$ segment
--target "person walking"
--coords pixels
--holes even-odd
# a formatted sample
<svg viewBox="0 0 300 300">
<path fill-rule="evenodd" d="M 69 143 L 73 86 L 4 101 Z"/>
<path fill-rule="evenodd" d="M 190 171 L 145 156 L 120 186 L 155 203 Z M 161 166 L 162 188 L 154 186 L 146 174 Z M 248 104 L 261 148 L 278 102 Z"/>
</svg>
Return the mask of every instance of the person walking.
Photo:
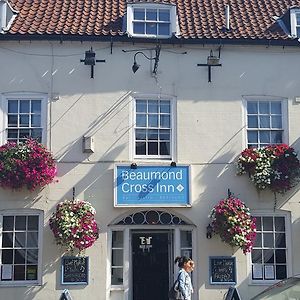
<svg viewBox="0 0 300 300">
<path fill-rule="evenodd" d="M 175 260 L 175 264 L 177 263 L 179 268 L 180 268 L 178 275 L 179 289 L 181 292 L 184 298 L 182 299 L 187 300 L 191 300 L 191 296 L 193 292 L 193 288 L 190 275 L 188 274 L 194 270 L 194 262 L 189 258 L 185 256 L 177 256 Z"/>
</svg>

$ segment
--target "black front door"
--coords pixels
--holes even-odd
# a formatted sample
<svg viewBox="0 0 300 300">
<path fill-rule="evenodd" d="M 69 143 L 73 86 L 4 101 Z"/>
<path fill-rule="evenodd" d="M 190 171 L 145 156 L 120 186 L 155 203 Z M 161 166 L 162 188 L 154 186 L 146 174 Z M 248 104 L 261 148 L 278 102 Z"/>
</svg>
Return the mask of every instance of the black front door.
<svg viewBox="0 0 300 300">
<path fill-rule="evenodd" d="M 146 232 L 132 232 L 132 259 L 133 281 L 133 300 L 168 300 L 169 274 L 169 256 L 168 252 L 169 246 L 169 232 Z"/>
</svg>

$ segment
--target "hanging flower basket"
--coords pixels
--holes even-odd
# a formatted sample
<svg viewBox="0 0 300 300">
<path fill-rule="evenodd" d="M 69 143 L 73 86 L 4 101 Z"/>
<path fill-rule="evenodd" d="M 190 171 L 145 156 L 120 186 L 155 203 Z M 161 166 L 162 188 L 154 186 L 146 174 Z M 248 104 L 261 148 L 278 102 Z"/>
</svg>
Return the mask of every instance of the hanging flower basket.
<svg viewBox="0 0 300 300">
<path fill-rule="evenodd" d="M 68 251 L 73 251 L 78 248 L 79 252 L 92 246 L 99 237 L 99 229 L 95 219 L 96 212 L 90 203 L 82 200 L 66 200 L 56 205 L 56 211 L 52 215 L 49 222 L 50 227 L 54 235 L 57 244 L 66 247 Z"/>
<path fill-rule="evenodd" d="M 211 221 L 212 232 L 219 235 L 222 241 L 234 247 L 236 246 L 242 249 L 244 254 L 251 251 L 256 237 L 256 231 L 255 218 L 251 217 L 249 208 L 239 199 L 233 196 L 229 196 L 229 197 L 220 201 L 212 210 L 210 215 Z"/>
<path fill-rule="evenodd" d="M 29 139 L 22 143 L 8 142 L 0 147 L 0 186 L 4 188 L 16 189 L 20 189 L 24 187 L 31 191 L 49 184 L 53 182 L 57 171 L 56 163 L 50 152 L 46 149 L 44 145 L 33 139 Z"/>
<path fill-rule="evenodd" d="M 300 176 L 300 164 L 296 153 L 293 148 L 281 143 L 280 145 L 272 145 L 260 148 L 250 148 L 243 151 L 240 156 L 237 163 L 238 175 L 240 175 L 248 173 L 252 182 L 260 190 L 269 189 L 274 192 L 282 194 L 289 190 L 299 182 Z"/>
</svg>

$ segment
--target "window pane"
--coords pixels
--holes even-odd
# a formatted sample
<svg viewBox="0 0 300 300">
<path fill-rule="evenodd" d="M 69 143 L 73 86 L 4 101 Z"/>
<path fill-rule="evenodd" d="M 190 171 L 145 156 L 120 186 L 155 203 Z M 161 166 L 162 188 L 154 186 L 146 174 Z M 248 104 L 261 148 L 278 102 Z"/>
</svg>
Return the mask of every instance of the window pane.
<svg viewBox="0 0 300 300">
<path fill-rule="evenodd" d="M 18 113 L 18 101 L 16 100 L 9 100 L 8 103 L 8 113 Z"/>
<path fill-rule="evenodd" d="M 145 29 L 144 28 L 145 24 L 143 23 L 133 23 L 133 32 L 136 34 L 143 34 L 145 33 Z"/>
<path fill-rule="evenodd" d="M 19 138 L 26 138 L 30 137 L 30 131 L 27 129 L 22 129 L 20 130 L 19 131 Z"/>
<path fill-rule="evenodd" d="M 248 114 L 257 114 L 258 112 L 258 103 L 255 101 L 248 101 L 247 104 L 247 110 Z"/>
<path fill-rule="evenodd" d="M 263 230 L 266 231 L 273 231 L 273 217 L 263 217 Z"/>
<path fill-rule="evenodd" d="M 270 131 L 260 131 L 259 134 L 260 139 L 260 143 L 269 144 L 270 142 Z"/>
<path fill-rule="evenodd" d="M 17 127 L 18 123 L 18 115 L 8 115 L 8 127 Z"/>
<path fill-rule="evenodd" d="M 160 126 L 164 128 L 170 128 L 170 116 L 168 115 L 161 115 L 160 118 Z"/>
<path fill-rule="evenodd" d="M 146 23 L 146 34 L 150 34 L 157 35 L 157 24 L 155 23 Z"/>
<path fill-rule="evenodd" d="M 38 216 L 28 216 L 28 230 L 38 230 L 39 218 Z"/>
<path fill-rule="evenodd" d="M 19 120 L 19 124 L 20 122 L 19 126 L 22 127 L 29 127 L 29 115 L 20 115 Z"/>
<path fill-rule="evenodd" d="M 14 227 L 14 217 L 12 216 L 4 216 L 3 219 L 3 231 L 12 231 Z"/>
<path fill-rule="evenodd" d="M 258 128 L 258 117 L 256 116 L 248 116 L 248 128 Z"/>
<path fill-rule="evenodd" d="M 148 126 L 151 127 L 158 127 L 158 115 L 148 115 Z"/>
<path fill-rule="evenodd" d="M 37 248 L 38 246 L 38 232 L 27 232 L 27 247 L 30 248 Z"/>
<path fill-rule="evenodd" d="M 170 102 L 168 101 L 161 101 L 160 106 L 160 112 L 163 113 L 170 113 Z"/>
<path fill-rule="evenodd" d="M 14 280 L 25 280 L 25 266 L 23 265 L 17 265 L 19 266 L 14 266 Z"/>
<path fill-rule="evenodd" d="M 259 102 L 259 113 L 262 114 L 268 114 L 270 113 L 269 106 L 269 102 L 268 102 L 263 101 Z"/>
<path fill-rule="evenodd" d="M 2 248 L 12 248 L 13 246 L 13 233 L 3 233 L 2 236 Z"/>
<path fill-rule="evenodd" d="M 268 250 L 263 250 L 264 263 L 274 263 L 274 250 L 272 249 L 266 249 Z"/>
<path fill-rule="evenodd" d="M 26 228 L 26 216 L 16 216 L 15 219 L 15 230 L 24 230 L 25 232 Z"/>
<path fill-rule="evenodd" d="M 254 249 L 254 251 L 253 249 L 251 255 L 252 259 L 252 263 L 262 263 L 262 250 L 258 250 Z"/>
<path fill-rule="evenodd" d="M 136 129 L 136 140 L 146 140 L 146 129 Z"/>
<path fill-rule="evenodd" d="M 256 131 L 248 131 L 248 143 L 252 144 L 253 143 L 258 143 L 258 132 Z"/>
<path fill-rule="evenodd" d="M 259 118 L 260 122 L 260 126 L 258 127 L 263 128 L 270 128 L 270 117 L 268 116 L 260 116 Z"/>
<path fill-rule="evenodd" d="M 35 139 L 39 142 L 41 142 L 42 138 L 42 129 L 33 129 L 29 132 L 31 132 L 31 137 Z"/>
<path fill-rule="evenodd" d="M 275 250 L 275 255 L 276 263 L 286 263 L 286 250 Z"/>
<path fill-rule="evenodd" d="M 275 217 L 275 230 L 278 231 L 285 231 L 285 221 L 284 217 Z"/>
<path fill-rule="evenodd" d="M 112 249 L 112 265 L 115 266 L 123 266 L 123 249 Z"/>
<path fill-rule="evenodd" d="M 271 132 L 271 143 L 274 144 L 282 143 L 282 132 L 278 131 L 274 132 Z"/>
<path fill-rule="evenodd" d="M 31 104 L 31 112 L 37 114 L 39 114 L 41 111 L 41 102 L 39 99 L 38 101 L 36 100 L 34 101 L 32 101 Z"/>
<path fill-rule="evenodd" d="M 273 233 L 264 233 L 263 236 L 263 243 L 264 247 L 273 248 L 274 246 L 274 240 Z"/>
<path fill-rule="evenodd" d="M 17 264 L 24 264 L 25 262 L 25 250 L 23 249 L 18 249 L 14 250 L 14 263 Z"/>
<path fill-rule="evenodd" d="M 281 102 L 277 102 L 273 101 L 272 103 L 271 101 L 271 113 L 274 114 L 281 114 Z"/>
<path fill-rule="evenodd" d="M 37 264 L 38 262 L 38 249 L 29 249 L 25 252 L 27 252 L 27 256 L 26 260 L 27 264 Z"/>
<path fill-rule="evenodd" d="M 20 113 L 29 113 L 30 111 L 30 101 L 28 100 L 23 100 L 21 101 L 20 102 Z"/>
<path fill-rule="evenodd" d="M 137 142 L 136 145 L 136 155 L 146 155 L 146 143 L 144 142 Z"/>
<path fill-rule="evenodd" d="M 170 11 L 166 9 L 160 9 L 159 12 L 159 20 L 162 21 L 170 21 Z"/>
<path fill-rule="evenodd" d="M 31 126 L 34 127 L 40 127 L 41 125 L 41 116 L 39 115 L 32 115 L 31 120 Z"/>
<path fill-rule="evenodd" d="M 8 138 L 11 139 L 17 139 L 18 137 L 18 130 L 8 130 Z"/>
<path fill-rule="evenodd" d="M 123 283 L 123 268 L 112 268 L 112 273 L 111 284 L 114 285 L 122 285 Z"/>
<path fill-rule="evenodd" d="M 148 140 L 158 140 L 158 130 L 148 130 Z"/>
<path fill-rule="evenodd" d="M 157 10 L 149 9 L 147 9 L 146 12 L 146 20 L 156 21 L 157 19 Z"/>
<path fill-rule="evenodd" d="M 170 143 L 168 142 L 160 142 L 160 155 L 170 155 Z"/>
<path fill-rule="evenodd" d="M 147 123 L 146 119 L 146 115 L 144 114 L 137 114 L 136 119 L 136 126 L 141 127 L 146 127 Z"/>
<path fill-rule="evenodd" d="M 286 240 L 285 233 L 275 233 L 275 247 L 278 248 L 285 248 L 286 246 Z"/>
<path fill-rule="evenodd" d="M 24 232 L 16 232 L 15 235 L 15 248 L 23 248 L 25 247 L 26 233 Z"/>
<path fill-rule="evenodd" d="M 147 101 L 141 100 L 136 100 L 136 111 L 138 112 L 142 112 L 146 113 L 147 111 Z"/>
<path fill-rule="evenodd" d="M 281 116 L 272 116 L 271 119 L 272 125 L 271 123 L 271 128 L 282 128 L 282 121 Z"/>
<path fill-rule="evenodd" d="M 170 130 L 160 130 L 159 133 L 159 139 L 162 140 L 170 140 Z"/>
<path fill-rule="evenodd" d="M 31 266 L 27 266 L 26 275 L 26 280 L 37 280 L 37 272 L 38 268 L 37 265 L 29 265 Z"/>
<path fill-rule="evenodd" d="M 123 232 L 121 231 L 113 231 L 112 234 L 112 247 L 118 247 L 122 248 L 123 246 Z"/>
<path fill-rule="evenodd" d="M 261 233 L 257 233 L 256 235 L 255 244 L 254 242 L 254 247 L 261 247 L 262 245 L 262 234 Z"/>
<path fill-rule="evenodd" d="M 286 266 L 284 265 L 277 265 L 276 268 L 276 279 L 281 280 L 287 278 L 287 273 Z"/>
<path fill-rule="evenodd" d="M 143 9 L 134 9 L 134 20 L 144 20 L 145 18 L 145 10 Z"/>
<path fill-rule="evenodd" d="M 160 23 L 162 24 L 158 24 L 158 34 L 161 35 L 170 35 L 170 24 L 166 23 Z"/>
<path fill-rule="evenodd" d="M 9 249 L 5 250 L 3 248 L 2 253 L 2 264 L 12 264 L 13 262 L 13 251 L 12 249 L 8 250 Z"/>
<path fill-rule="evenodd" d="M 151 113 L 158 113 L 158 101 L 149 101 L 148 104 L 148 112 Z"/>
<path fill-rule="evenodd" d="M 190 231 L 180 231 L 181 248 L 185 248 L 192 247 L 192 232 Z"/>
<path fill-rule="evenodd" d="M 156 142 L 149 142 L 148 145 L 148 154 L 151 155 L 158 155 L 158 143 Z"/>
</svg>

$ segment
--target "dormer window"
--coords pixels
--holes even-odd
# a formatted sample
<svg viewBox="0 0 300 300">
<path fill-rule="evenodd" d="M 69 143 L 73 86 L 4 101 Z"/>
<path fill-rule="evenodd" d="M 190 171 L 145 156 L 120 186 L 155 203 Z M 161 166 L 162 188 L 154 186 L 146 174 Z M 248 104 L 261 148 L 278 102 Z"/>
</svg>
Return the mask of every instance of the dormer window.
<svg viewBox="0 0 300 300">
<path fill-rule="evenodd" d="M 128 34 L 135 37 L 158 38 L 169 38 L 176 33 L 176 8 L 174 5 L 158 4 L 141 3 L 137 4 L 129 4 L 127 8 L 127 30 Z"/>
<path fill-rule="evenodd" d="M 17 12 L 14 10 L 12 8 L 8 2 L 4 0 L 0 0 L 0 33 L 2 33 L 9 30 L 10 27 L 15 17 Z"/>
<path fill-rule="evenodd" d="M 291 12 L 291 32 L 292 36 L 300 38 L 300 8 L 298 9 L 292 9 Z"/>
</svg>

